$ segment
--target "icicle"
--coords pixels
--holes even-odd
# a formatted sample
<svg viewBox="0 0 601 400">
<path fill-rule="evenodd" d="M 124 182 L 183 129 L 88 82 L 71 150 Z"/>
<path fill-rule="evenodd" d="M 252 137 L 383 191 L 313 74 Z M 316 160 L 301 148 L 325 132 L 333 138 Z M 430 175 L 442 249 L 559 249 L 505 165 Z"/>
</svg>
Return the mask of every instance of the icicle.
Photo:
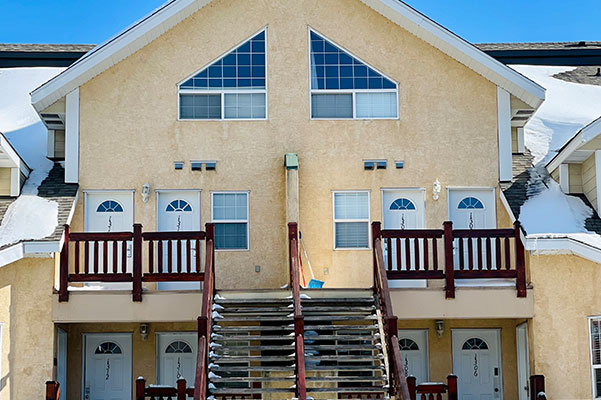
<svg viewBox="0 0 601 400">
<path fill-rule="evenodd" d="M 221 367 L 219 365 L 214 363 L 210 363 L 209 365 L 209 369 L 217 368 Z"/>
<path fill-rule="evenodd" d="M 212 372 L 209 372 L 209 376 L 208 374 L 209 379 L 219 379 L 222 377 Z"/>
<path fill-rule="evenodd" d="M 224 307 L 218 304 L 214 303 L 212 307 L 212 310 L 220 310 L 224 309 Z"/>
<path fill-rule="evenodd" d="M 215 385 L 211 383 L 210 382 L 208 386 L 210 390 L 215 390 L 217 389 Z"/>
<path fill-rule="evenodd" d="M 224 317 L 217 312 L 218 311 L 213 311 L 212 316 L 213 319 L 223 319 Z"/>
</svg>

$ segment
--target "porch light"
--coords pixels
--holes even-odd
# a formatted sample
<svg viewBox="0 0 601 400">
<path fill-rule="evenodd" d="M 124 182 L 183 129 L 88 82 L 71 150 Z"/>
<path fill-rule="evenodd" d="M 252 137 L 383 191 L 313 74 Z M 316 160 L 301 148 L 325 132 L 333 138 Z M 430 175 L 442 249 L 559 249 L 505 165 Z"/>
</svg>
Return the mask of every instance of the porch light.
<svg viewBox="0 0 601 400">
<path fill-rule="evenodd" d="M 433 184 L 433 200 L 437 201 L 439 198 L 442 188 L 442 187 L 438 179 L 436 179 Z"/>
<path fill-rule="evenodd" d="M 435 323 L 436 327 L 436 331 L 437 335 L 439 338 L 443 336 L 444 332 L 444 321 L 442 320 L 436 320 Z"/>
<path fill-rule="evenodd" d="M 139 330 L 142 341 L 146 341 L 148 337 L 148 325 L 147 323 L 143 323 L 139 325 Z"/>
<path fill-rule="evenodd" d="M 142 187 L 141 194 L 143 203 L 147 203 L 149 199 L 150 193 L 150 185 L 149 183 L 145 183 Z"/>
</svg>

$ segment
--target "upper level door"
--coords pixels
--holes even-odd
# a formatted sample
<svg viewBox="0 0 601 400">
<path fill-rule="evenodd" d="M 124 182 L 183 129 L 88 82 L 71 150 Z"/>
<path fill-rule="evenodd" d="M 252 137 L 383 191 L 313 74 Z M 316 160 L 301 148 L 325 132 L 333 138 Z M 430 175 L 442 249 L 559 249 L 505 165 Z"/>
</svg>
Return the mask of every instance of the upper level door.
<svg viewBox="0 0 601 400">
<path fill-rule="evenodd" d="M 157 225 L 158 231 L 163 232 L 197 231 L 201 231 L 200 196 L 200 190 L 177 191 L 163 190 L 157 192 Z M 161 282 L 157 285 L 159 290 L 200 290 L 200 282 Z M 201 256 L 200 249 L 196 249 L 196 243 L 191 243 L 191 254 L 188 255 L 186 245 L 182 250 L 182 260 L 186 260 L 190 257 L 190 265 L 194 266 L 196 263 L 196 257 Z M 175 246 L 176 242 L 164 242 L 163 254 L 165 259 L 163 261 L 163 272 L 168 272 L 168 255 L 167 246 Z M 171 265 L 174 270 L 176 269 L 177 257 L 177 252 L 172 249 L 172 256 Z M 182 272 L 186 268 L 182 266 Z"/>
<path fill-rule="evenodd" d="M 418 384 L 430 381 L 429 380 L 428 340 L 428 329 L 421 330 L 399 330 L 398 335 L 402 361 L 402 365 L 406 376 L 415 376 Z"/>
<path fill-rule="evenodd" d="M 175 387 L 178 379 L 185 378 L 188 387 L 194 386 L 197 350 L 197 333 L 159 333 L 157 345 L 158 347 L 158 355 L 157 378 L 159 384 L 163 385 L 167 385 Z"/>
<path fill-rule="evenodd" d="M 132 334 L 121 334 L 84 334 L 85 349 L 84 366 L 84 400 L 124 400 L 131 399 L 132 391 Z"/>
<path fill-rule="evenodd" d="M 383 229 L 400 230 L 423 229 L 425 222 L 425 191 L 422 189 L 382 189 L 382 209 Z M 391 257 L 392 270 L 414 270 L 418 264 L 423 268 L 423 244 L 420 240 L 419 247 L 420 251 L 416 254 L 415 250 L 414 239 L 398 239 L 400 243 L 398 247 L 395 239 L 391 244 L 391 250 L 384 244 L 384 253 L 386 265 L 388 265 L 388 257 Z M 388 284 L 392 287 L 426 287 L 426 280 L 390 280 Z M 409 241 L 409 255 L 406 251 L 406 241 Z M 416 256 L 421 262 L 416 262 Z M 400 252 L 396 251 L 399 247 Z"/>
<path fill-rule="evenodd" d="M 449 216 L 453 224 L 453 229 L 493 229 L 497 227 L 495 192 L 495 188 L 475 189 L 449 189 Z"/>
<path fill-rule="evenodd" d="M 500 336 L 500 330 L 496 329 L 452 329 L 452 336 L 453 368 L 453 373 L 458 376 L 458 391 L 463 399 L 486 400 L 495 400 L 502 399 L 502 382 Z"/>
<path fill-rule="evenodd" d="M 89 232 L 132 232 L 134 221 L 134 191 L 93 191 L 85 193 L 84 231 Z M 107 271 L 114 271 L 112 252 L 117 251 L 117 264 L 116 269 L 119 273 L 123 271 L 131 273 L 133 268 L 132 242 L 128 243 L 126 249 L 127 253 L 125 267 L 122 266 L 122 248 L 119 242 L 115 250 L 113 242 L 108 242 L 107 247 Z M 98 255 L 94 254 L 94 246 L 89 242 L 89 264 L 83 266 L 89 274 L 93 272 L 94 258 L 98 258 L 98 265 L 103 265 L 105 256 L 103 246 L 99 247 Z M 131 283 L 86 283 L 85 286 L 97 286 L 115 289 L 131 289 Z"/>
</svg>

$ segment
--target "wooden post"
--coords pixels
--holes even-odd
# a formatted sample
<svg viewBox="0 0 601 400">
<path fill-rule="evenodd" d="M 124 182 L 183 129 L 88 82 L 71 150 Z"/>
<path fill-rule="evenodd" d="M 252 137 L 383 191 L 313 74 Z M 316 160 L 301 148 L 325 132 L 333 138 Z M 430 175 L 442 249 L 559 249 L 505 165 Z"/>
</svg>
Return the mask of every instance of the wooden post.
<svg viewBox="0 0 601 400">
<path fill-rule="evenodd" d="M 133 229 L 134 230 L 133 235 L 133 302 L 142 302 L 142 224 L 134 224 Z"/>
<path fill-rule="evenodd" d="M 544 393 L 545 391 L 545 379 L 543 375 L 534 375 L 530 377 L 530 396 L 531 400 L 539 400 L 539 399 L 538 394 L 542 392 Z M 546 396 L 541 399 L 540 400 L 542 400 L 546 398 Z"/>
<path fill-rule="evenodd" d="M 458 379 L 456 375 L 450 374 L 452 375 L 448 375 L 447 379 L 448 393 L 448 400 L 458 400 Z"/>
<path fill-rule="evenodd" d="M 179 378 L 176 383 L 177 387 L 177 400 L 186 400 L 186 394 L 187 384 L 185 379 L 183 378 Z"/>
<path fill-rule="evenodd" d="M 301 315 L 294 316 L 295 351 L 296 377 L 296 398 L 300 400 L 307 400 L 305 363 L 304 350 L 304 317 Z"/>
<path fill-rule="evenodd" d="M 416 390 L 417 386 L 416 377 L 414 376 L 411 376 L 407 377 L 407 382 L 410 398 L 409 400 L 416 400 Z"/>
<path fill-rule="evenodd" d="M 372 223 L 372 240 L 373 262 L 373 266 L 374 284 L 374 288 L 377 287 L 377 276 L 378 272 L 377 270 L 376 249 L 375 250 L 376 243 L 376 239 L 379 238 L 381 239 L 382 234 L 381 231 L 381 222 L 376 221 Z M 389 256 L 390 258 L 390 253 Z"/>
<path fill-rule="evenodd" d="M 146 381 L 143 377 L 139 377 L 136 381 L 136 386 L 135 399 L 138 400 L 144 400 L 145 398 Z"/>
<path fill-rule="evenodd" d="M 59 387 L 59 383 L 58 383 L 54 381 L 47 381 L 46 384 L 46 400 L 59 400 L 60 393 Z"/>
<path fill-rule="evenodd" d="M 59 302 L 67 302 L 69 298 L 68 287 L 69 261 L 69 235 L 70 229 L 67 223 L 64 227 L 64 240 L 63 247 L 60 252 L 59 285 Z"/>
<path fill-rule="evenodd" d="M 294 272 L 292 269 L 292 243 L 298 243 L 298 226 L 296 222 L 289 222 L 288 225 L 288 245 L 289 267 L 289 286 L 292 291 L 294 282 Z"/>
<path fill-rule="evenodd" d="M 525 251 L 523 243 L 521 239 L 521 227 L 519 221 L 516 220 L 514 224 L 515 236 L 515 251 L 516 269 L 517 275 L 516 280 L 517 296 L 521 298 L 527 297 L 526 283 L 525 268 Z"/>
<path fill-rule="evenodd" d="M 444 243 L 445 265 L 446 298 L 449 299 L 455 298 L 455 290 L 454 267 L 453 244 L 453 225 L 452 221 L 447 221 L 443 223 L 444 235 Z"/>
</svg>

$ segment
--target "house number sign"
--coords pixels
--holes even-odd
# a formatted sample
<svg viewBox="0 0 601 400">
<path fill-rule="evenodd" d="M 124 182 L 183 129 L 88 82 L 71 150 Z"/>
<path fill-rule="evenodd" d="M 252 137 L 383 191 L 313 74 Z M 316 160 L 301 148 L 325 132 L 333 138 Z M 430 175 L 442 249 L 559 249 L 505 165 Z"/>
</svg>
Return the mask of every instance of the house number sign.
<svg viewBox="0 0 601 400">
<path fill-rule="evenodd" d="M 106 376 L 105 380 L 107 380 L 108 381 L 110 377 L 110 361 L 108 358 L 107 361 L 106 372 Z"/>
<path fill-rule="evenodd" d="M 477 354 L 475 354 L 474 357 L 474 377 L 478 377 L 478 361 Z"/>
</svg>

